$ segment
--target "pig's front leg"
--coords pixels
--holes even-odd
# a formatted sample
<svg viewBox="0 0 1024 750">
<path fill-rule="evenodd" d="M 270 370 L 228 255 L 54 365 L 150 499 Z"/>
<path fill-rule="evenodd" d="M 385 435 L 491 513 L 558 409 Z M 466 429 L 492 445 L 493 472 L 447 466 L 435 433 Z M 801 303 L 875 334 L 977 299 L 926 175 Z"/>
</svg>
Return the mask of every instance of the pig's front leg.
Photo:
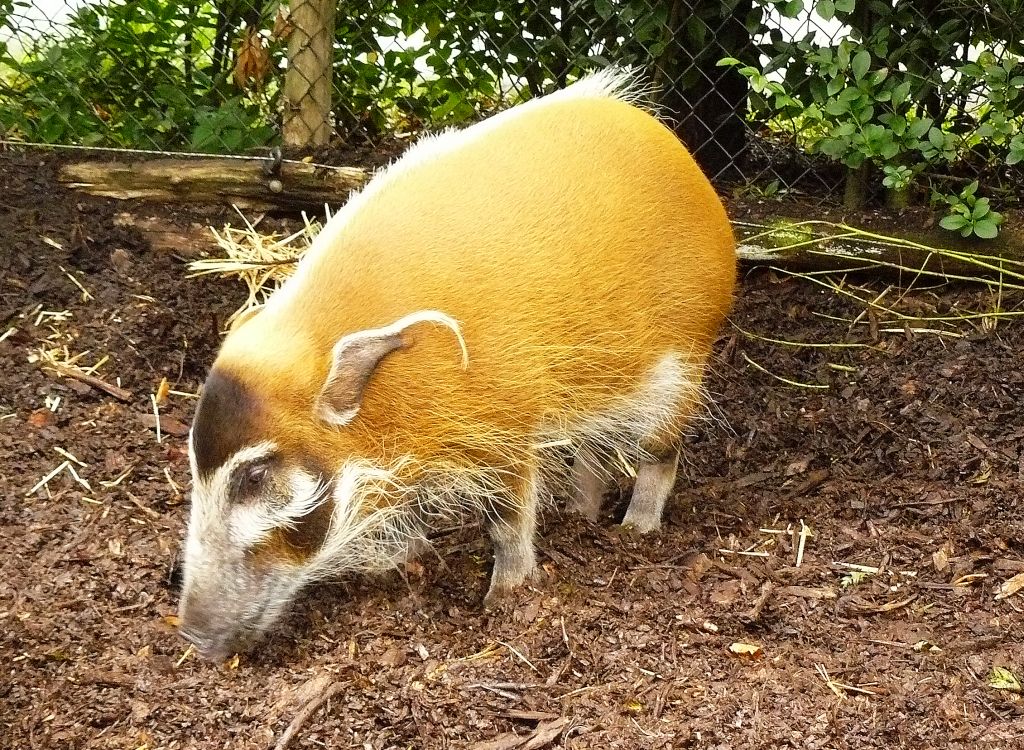
<svg viewBox="0 0 1024 750">
<path fill-rule="evenodd" d="M 492 609 L 535 573 L 536 561 L 534 538 L 536 530 L 539 484 L 537 466 L 533 464 L 523 469 L 523 475 L 513 482 L 506 497 L 494 502 L 488 520 L 489 531 L 494 550 L 494 563 L 489 590 L 484 600 L 485 607 Z"/>
</svg>

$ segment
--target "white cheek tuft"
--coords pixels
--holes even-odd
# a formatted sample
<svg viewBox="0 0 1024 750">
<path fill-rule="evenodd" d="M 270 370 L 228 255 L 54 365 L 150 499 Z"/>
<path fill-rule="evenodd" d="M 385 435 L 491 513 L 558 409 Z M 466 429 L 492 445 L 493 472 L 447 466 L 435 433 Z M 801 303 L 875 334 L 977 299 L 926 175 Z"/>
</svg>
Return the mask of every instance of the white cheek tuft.
<svg viewBox="0 0 1024 750">
<path fill-rule="evenodd" d="M 232 542 L 242 547 L 250 547 L 266 539 L 271 532 L 279 528 L 292 528 L 298 520 L 307 515 L 326 500 L 328 485 L 320 478 L 301 470 L 293 470 L 288 479 L 289 488 L 287 502 L 260 502 L 249 505 L 241 505 L 230 512 L 230 537 Z"/>
</svg>

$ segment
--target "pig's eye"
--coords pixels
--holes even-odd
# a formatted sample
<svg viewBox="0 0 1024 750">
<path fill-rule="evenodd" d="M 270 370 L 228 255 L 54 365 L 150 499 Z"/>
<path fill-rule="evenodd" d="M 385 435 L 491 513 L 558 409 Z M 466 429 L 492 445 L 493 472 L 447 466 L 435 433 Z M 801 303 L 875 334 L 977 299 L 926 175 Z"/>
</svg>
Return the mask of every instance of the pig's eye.
<svg viewBox="0 0 1024 750">
<path fill-rule="evenodd" d="M 235 481 L 235 488 L 236 496 L 240 498 L 252 497 L 261 494 L 265 489 L 270 480 L 270 464 L 261 462 L 247 466 L 239 472 Z"/>
<path fill-rule="evenodd" d="M 247 488 L 251 490 L 257 491 L 263 488 L 267 481 L 269 476 L 269 467 L 263 463 L 249 467 L 245 475 L 245 480 Z"/>
</svg>

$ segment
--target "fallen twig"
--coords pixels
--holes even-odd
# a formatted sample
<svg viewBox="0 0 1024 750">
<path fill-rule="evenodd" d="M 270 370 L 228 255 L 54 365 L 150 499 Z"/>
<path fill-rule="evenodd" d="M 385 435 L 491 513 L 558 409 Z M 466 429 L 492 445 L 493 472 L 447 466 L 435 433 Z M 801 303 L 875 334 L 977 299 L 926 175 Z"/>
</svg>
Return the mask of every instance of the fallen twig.
<svg viewBox="0 0 1024 750">
<path fill-rule="evenodd" d="M 878 695 L 880 691 L 846 684 L 835 681 L 829 674 L 824 664 L 816 664 L 815 669 L 827 687 L 838 697 L 843 700 L 849 697 L 845 694 L 849 692 L 870 696 L 874 696 Z"/>
<path fill-rule="evenodd" d="M 292 720 L 274 747 L 274 750 L 285 750 L 303 726 L 319 708 L 343 688 L 343 682 L 333 682 L 320 693 L 309 700 Z"/>
<path fill-rule="evenodd" d="M 774 591 L 775 586 L 773 582 L 769 580 L 762 584 L 760 593 L 752 608 L 745 614 L 741 618 L 750 622 L 756 622 L 760 617 L 763 609 Z"/>
<path fill-rule="evenodd" d="M 809 527 L 805 525 L 805 524 L 802 518 L 800 521 L 800 530 L 798 534 L 798 543 L 795 563 L 795 567 L 799 568 L 802 565 L 807 539 L 814 534 Z"/>
<path fill-rule="evenodd" d="M 147 515 L 152 518 L 160 518 L 160 513 L 143 503 L 139 498 L 129 491 L 125 490 L 124 492 L 129 501 L 141 510 Z"/>
<path fill-rule="evenodd" d="M 862 604 L 856 602 L 852 602 L 848 605 L 850 609 L 859 614 L 879 614 L 891 612 L 906 606 L 910 604 L 918 598 L 918 594 L 913 594 L 905 599 L 880 605 Z"/>
<path fill-rule="evenodd" d="M 546 686 L 536 683 L 514 682 L 482 682 L 469 685 L 470 688 L 479 688 L 491 690 L 527 690 L 541 688 Z"/>
<path fill-rule="evenodd" d="M 565 731 L 570 721 L 566 716 L 549 722 L 541 722 L 530 734 L 522 735 L 514 733 L 506 733 L 494 739 L 473 745 L 473 750 L 513 750 L 518 747 L 524 750 L 538 750 L 551 744 Z"/>
<path fill-rule="evenodd" d="M 532 669 L 535 673 L 540 674 L 540 670 L 535 665 L 513 646 L 503 641 L 497 641 L 500 645 L 504 647 Z"/>
<path fill-rule="evenodd" d="M 109 383 L 76 367 L 68 367 L 56 362 L 47 362 L 44 366 L 53 370 L 60 375 L 77 380 L 93 388 L 106 393 L 121 401 L 130 402 L 133 398 L 133 394 L 129 391 Z"/>
<path fill-rule="evenodd" d="M 751 359 L 744 351 L 740 353 L 745 361 L 756 369 L 788 385 L 809 389 L 828 389 L 830 386 L 826 384 L 818 384 L 796 381 L 778 375 L 770 371 L 763 366 Z"/>
</svg>

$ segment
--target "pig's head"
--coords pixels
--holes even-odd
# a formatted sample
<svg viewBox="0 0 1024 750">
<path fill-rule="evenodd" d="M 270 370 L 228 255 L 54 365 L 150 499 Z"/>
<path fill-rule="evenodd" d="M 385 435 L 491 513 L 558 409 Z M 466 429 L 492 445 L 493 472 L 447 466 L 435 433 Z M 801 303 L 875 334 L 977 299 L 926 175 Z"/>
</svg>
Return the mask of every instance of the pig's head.
<svg viewBox="0 0 1024 750">
<path fill-rule="evenodd" d="M 190 434 L 189 451 L 193 483 L 190 515 L 183 557 L 183 587 L 179 613 L 180 631 L 203 656 L 215 661 L 249 648 L 280 618 L 304 584 L 350 566 L 344 560 L 366 560 L 361 550 L 351 548 L 368 543 L 373 524 L 368 522 L 364 488 L 378 477 L 360 453 L 360 436 L 365 439 L 367 425 L 358 425 L 363 394 L 378 364 L 390 353 L 407 345 L 406 328 L 422 321 L 449 326 L 466 352 L 457 323 L 440 313 L 423 310 L 383 327 L 342 336 L 316 367 L 263 362 L 244 353 L 261 343 L 258 323 L 250 323 L 230 335 L 203 388 Z"/>
</svg>

